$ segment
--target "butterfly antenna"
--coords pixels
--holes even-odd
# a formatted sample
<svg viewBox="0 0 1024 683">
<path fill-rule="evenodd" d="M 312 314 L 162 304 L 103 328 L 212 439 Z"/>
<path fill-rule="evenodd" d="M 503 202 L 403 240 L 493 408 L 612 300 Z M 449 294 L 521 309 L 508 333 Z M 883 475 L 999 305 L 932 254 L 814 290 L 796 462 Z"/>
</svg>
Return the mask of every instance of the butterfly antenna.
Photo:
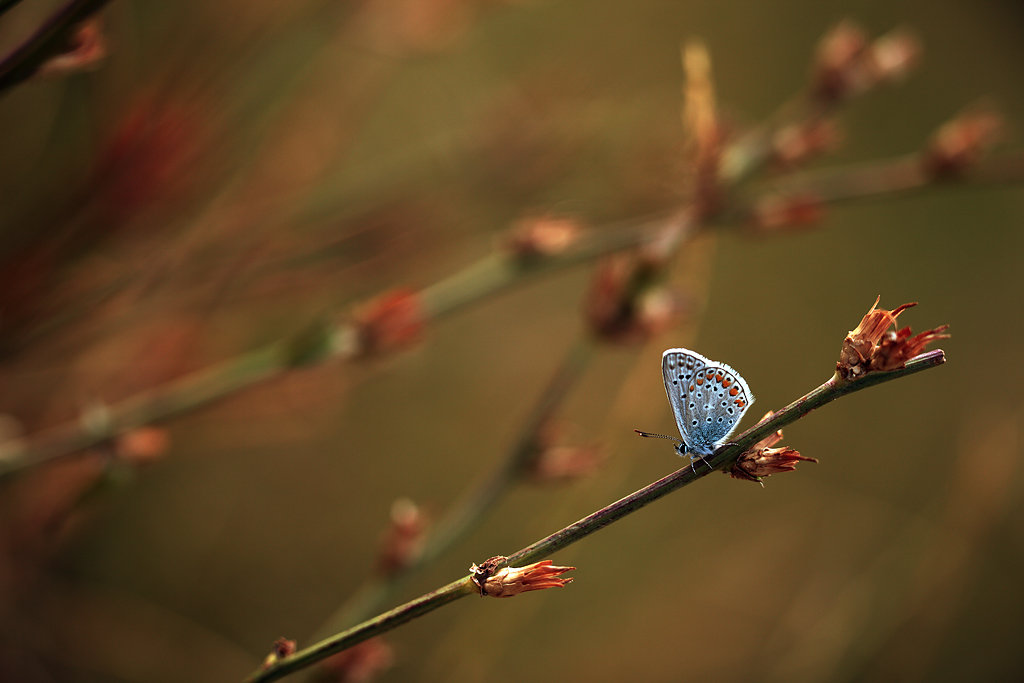
<svg viewBox="0 0 1024 683">
<path fill-rule="evenodd" d="M 679 444 L 683 444 L 682 440 L 676 437 L 660 434 L 647 432 L 636 429 L 634 430 L 639 436 L 649 438 L 657 438 L 674 441 Z"/>
</svg>

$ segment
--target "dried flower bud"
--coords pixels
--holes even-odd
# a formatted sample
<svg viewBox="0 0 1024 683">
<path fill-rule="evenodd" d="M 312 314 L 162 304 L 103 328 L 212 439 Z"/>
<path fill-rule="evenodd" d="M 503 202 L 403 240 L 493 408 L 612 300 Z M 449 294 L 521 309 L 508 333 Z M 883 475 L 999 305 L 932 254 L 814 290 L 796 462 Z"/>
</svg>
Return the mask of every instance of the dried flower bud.
<svg viewBox="0 0 1024 683">
<path fill-rule="evenodd" d="M 499 597 L 512 597 L 521 593 L 555 587 L 562 587 L 572 582 L 573 578 L 557 578 L 563 573 L 574 570 L 575 567 L 554 566 L 552 560 L 546 560 L 522 567 L 506 567 L 493 571 L 494 561 L 499 559 L 503 562 L 505 558 L 492 558 L 479 567 L 475 564 L 469 569 L 474 575 L 473 579 L 480 590 L 482 596 Z"/>
<path fill-rule="evenodd" d="M 791 471 L 795 469 L 798 462 L 802 461 L 819 462 L 814 458 L 801 456 L 798 451 L 786 447 L 776 448 L 761 447 L 752 449 L 740 456 L 728 472 L 733 478 L 744 479 L 758 482 L 763 484 L 762 479 L 772 474 Z"/>
<path fill-rule="evenodd" d="M 61 76 L 94 68 L 107 56 L 107 45 L 102 29 L 102 22 L 97 18 L 93 17 L 82 22 L 75 28 L 70 36 L 66 51 L 50 58 L 41 65 L 36 73 L 42 77 Z"/>
<path fill-rule="evenodd" d="M 660 277 L 660 262 L 633 255 L 619 254 L 607 258 L 600 263 L 590 286 L 585 304 L 585 315 L 593 333 L 604 340 L 622 343 L 641 341 L 670 327 L 680 313 L 681 306 L 677 298 L 666 288 L 657 282 Z"/>
<path fill-rule="evenodd" d="M 170 440 L 167 430 L 159 427 L 147 426 L 131 430 L 117 437 L 114 443 L 114 451 L 117 457 L 123 460 L 138 464 L 155 461 L 161 458 L 167 451 Z"/>
<path fill-rule="evenodd" d="M 810 120 L 783 126 L 772 136 L 772 143 L 774 162 L 785 169 L 791 169 L 823 153 L 834 150 L 839 146 L 842 136 L 839 128 L 833 120 L 816 118 Z"/>
<path fill-rule="evenodd" d="M 807 194 L 798 194 L 788 196 L 768 195 L 761 198 L 755 203 L 751 213 L 751 224 L 755 231 L 764 233 L 805 229 L 818 224 L 824 218 L 824 204 L 818 196 Z"/>
<path fill-rule="evenodd" d="M 383 576 L 392 576 L 406 569 L 420 557 L 424 545 L 428 523 L 426 516 L 414 502 L 407 498 L 400 498 L 393 502 L 390 513 L 391 523 L 383 538 L 377 559 L 376 572 Z"/>
<path fill-rule="evenodd" d="M 271 653 L 267 655 L 262 664 L 262 669 L 268 669 L 280 660 L 293 654 L 296 652 L 296 641 L 281 637 L 274 642 Z"/>
<path fill-rule="evenodd" d="M 522 261 L 527 263 L 543 257 L 559 254 L 569 248 L 577 239 L 582 229 L 574 219 L 540 216 L 521 220 L 513 227 L 505 241 L 505 248 Z"/>
<path fill-rule="evenodd" d="M 394 661 L 394 654 L 392 649 L 382 637 L 374 637 L 355 645 L 324 660 L 321 665 L 320 670 L 326 679 L 340 683 L 367 683 L 392 666 Z"/>
<path fill-rule="evenodd" d="M 880 296 L 855 329 L 849 332 L 844 340 L 836 371 L 843 380 L 855 380 L 869 372 L 894 370 L 903 367 L 907 361 L 922 352 L 929 343 L 949 336 L 942 333 L 949 327 L 942 326 L 912 337 L 909 326 L 898 332 L 889 332 L 889 328 L 895 326 L 897 317 L 908 308 L 915 306 L 917 302 L 904 304 L 893 310 L 877 309 Z"/>
<path fill-rule="evenodd" d="M 1004 119 L 996 112 L 982 107 L 963 114 L 941 126 L 927 146 L 922 163 L 929 176 L 933 178 L 956 178 L 972 168 L 987 151 L 1002 138 L 1004 129 Z"/>
<path fill-rule="evenodd" d="M 422 297 L 415 291 L 403 289 L 384 293 L 356 309 L 353 315 L 353 321 L 357 330 L 358 348 L 364 355 L 393 351 L 413 344 L 420 339 L 425 323 Z"/>
<path fill-rule="evenodd" d="M 896 331 L 888 331 L 883 337 L 872 359 L 871 370 L 884 371 L 894 370 L 904 367 L 907 361 L 923 352 L 928 345 L 939 339 L 951 337 L 943 332 L 948 329 L 949 325 L 943 325 L 913 336 L 909 326 Z"/>
</svg>

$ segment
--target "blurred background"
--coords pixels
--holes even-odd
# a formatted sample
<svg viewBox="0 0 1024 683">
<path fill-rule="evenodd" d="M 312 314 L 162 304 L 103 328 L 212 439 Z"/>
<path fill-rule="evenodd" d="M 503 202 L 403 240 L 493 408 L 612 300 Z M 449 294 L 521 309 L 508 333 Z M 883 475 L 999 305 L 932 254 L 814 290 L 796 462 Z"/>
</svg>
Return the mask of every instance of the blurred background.
<svg viewBox="0 0 1024 683">
<path fill-rule="evenodd" d="M 77 420 L 102 420 L 103 407 L 281 339 L 394 287 L 424 288 L 489 255 L 523 217 L 552 214 L 600 228 L 670 209 L 686 196 L 680 44 L 700 37 L 710 53 L 719 110 L 737 132 L 760 122 L 807 85 L 817 41 L 844 16 L 849 3 L 785 0 L 773 3 L 412 0 L 174 3 L 113 0 L 101 13 L 106 57 L 80 73 L 38 75 L 0 95 L 0 442 Z M 821 461 L 758 485 L 715 474 L 556 554 L 554 561 L 578 567 L 572 586 L 504 601 L 465 599 L 395 630 L 322 678 L 383 681 L 628 680 L 1015 680 L 1024 676 L 1024 489 L 1020 472 L 1022 288 L 1016 275 L 1024 242 L 1024 187 L 947 184 L 920 192 L 827 208 L 823 219 L 800 231 L 753 236 L 726 224 L 685 246 L 669 277 L 688 304 L 675 324 L 630 343 L 598 343 L 558 414 L 560 443 L 597 446 L 603 456 L 585 476 L 564 484 L 519 482 L 449 547 L 386 594 L 384 609 L 464 575 L 471 562 L 510 553 L 683 465 L 667 443 L 638 440 L 631 430 L 675 431 L 658 370 L 663 348 L 684 345 L 740 370 L 758 399 L 743 427 L 830 377 L 842 340 L 880 293 L 884 308 L 919 300 L 899 321 L 920 330 L 950 323 L 946 366 L 846 397 L 786 429 L 785 444 Z M 241 681 L 283 635 L 303 646 L 376 571 L 391 516 L 428 528 L 507 456 L 552 374 L 587 331 L 582 310 L 595 261 L 537 276 L 428 325 L 418 344 L 361 362 L 316 362 L 102 448 L 0 481 L 0 679 L 15 681 Z M 922 63 L 906 82 L 858 97 L 839 113 L 843 145 L 809 170 L 917 152 L 948 119 L 979 100 L 1002 111 L 1012 146 L 1024 116 L 1024 13 L 1018 3 L 872 2 L 857 3 L 855 20 L 872 36 L 906 26 L 923 44 Z M 0 15 L 0 47 L 7 53 L 31 34 L 60 3 L 29 0 Z"/>
</svg>

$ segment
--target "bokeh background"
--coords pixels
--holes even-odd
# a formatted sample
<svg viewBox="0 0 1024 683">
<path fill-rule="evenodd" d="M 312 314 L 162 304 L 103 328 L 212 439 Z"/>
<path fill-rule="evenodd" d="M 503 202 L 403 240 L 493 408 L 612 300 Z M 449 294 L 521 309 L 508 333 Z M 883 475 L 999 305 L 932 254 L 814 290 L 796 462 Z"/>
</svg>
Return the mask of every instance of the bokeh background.
<svg viewBox="0 0 1024 683">
<path fill-rule="evenodd" d="M 806 84 L 816 43 L 850 4 L 812 1 L 591 3 L 586 1 L 114 2 L 102 13 L 109 55 L 94 71 L 24 83 L 0 99 L 0 297 L 3 303 L 0 402 L 5 437 L 29 434 L 299 331 L 312 320 L 397 286 L 424 287 L 487 255 L 510 225 L 527 214 L 550 212 L 600 226 L 670 208 L 683 196 L 680 43 L 699 36 L 710 51 L 720 107 L 738 128 L 760 121 Z M 631 429 L 674 430 L 658 372 L 661 349 L 684 344 L 739 369 L 758 397 L 745 425 L 830 377 L 841 341 L 879 293 L 887 307 L 920 300 L 900 321 L 920 329 L 950 323 L 946 366 L 834 402 L 787 429 L 785 443 L 821 460 L 760 486 L 716 475 L 670 496 L 553 557 L 578 568 L 571 587 L 503 601 L 465 599 L 388 634 L 391 666 L 376 674 L 380 681 L 643 680 L 1015 680 L 1024 676 L 1024 515 L 1020 455 L 1024 188 L 948 186 L 832 209 L 814 229 L 757 239 L 726 227 L 692 245 L 703 258 L 681 259 L 673 276 L 698 303 L 678 326 L 636 345 L 600 345 L 561 414 L 566 441 L 599 444 L 607 457 L 590 476 L 563 486 L 519 484 L 468 534 L 390 595 L 388 607 L 461 576 L 471 562 L 510 553 L 681 466 L 667 443 L 637 440 Z M 308 645 L 313 632 L 370 576 L 393 501 L 407 496 L 435 520 L 511 448 L 550 375 L 585 329 L 580 307 L 594 267 L 587 262 L 471 305 L 431 327 L 414 348 L 362 364 L 327 363 L 299 370 L 164 424 L 167 446 L 142 467 L 88 455 L 2 483 L 1 675 L 9 681 L 240 681 L 283 635 Z M 921 66 L 904 85 L 873 92 L 843 110 L 844 146 L 815 167 L 915 152 L 941 123 L 978 100 L 996 105 L 1014 130 L 1024 121 L 1024 15 L 1018 3 L 919 2 L 857 2 L 853 18 L 873 34 L 909 26 L 925 46 Z M 13 48 L 58 4 L 33 0 L 0 16 L 0 47 Z"/>
</svg>

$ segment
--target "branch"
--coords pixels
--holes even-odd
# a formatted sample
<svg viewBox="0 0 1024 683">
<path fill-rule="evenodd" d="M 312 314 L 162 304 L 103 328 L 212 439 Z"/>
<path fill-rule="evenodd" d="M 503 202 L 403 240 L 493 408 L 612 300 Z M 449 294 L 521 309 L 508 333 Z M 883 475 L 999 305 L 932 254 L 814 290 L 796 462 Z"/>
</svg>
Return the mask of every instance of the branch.
<svg viewBox="0 0 1024 683">
<path fill-rule="evenodd" d="M 46 60 L 64 50 L 68 35 L 77 25 L 103 7 L 110 0 L 71 0 L 47 19 L 35 33 L 0 62 L 0 93 L 31 77 Z"/>
<path fill-rule="evenodd" d="M 332 655 L 467 595 L 478 593 L 471 574 L 467 575 L 436 590 L 297 652 L 253 673 L 246 679 L 246 683 L 266 683 L 307 667 Z M 938 366 L 946 362 L 943 350 L 935 350 L 918 356 L 907 362 L 905 367 L 890 371 L 869 373 L 857 380 L 845 380 L 836 375 L 820 386 L 746 431 L 734 441 L 721 447 L 708 459 L 713 469 L 723 468 L 734 462 L 749 448 L 766 436 L 803 417 L 813 410 L 850 393 Z M 624 517 L 666 495 L 706 475 L 713 470 L 701 469 L 695 471 L 689 464 L 675 472 L 512 554 L 502 564 L 520 566 L 545 557 Z"/>
</svg>

